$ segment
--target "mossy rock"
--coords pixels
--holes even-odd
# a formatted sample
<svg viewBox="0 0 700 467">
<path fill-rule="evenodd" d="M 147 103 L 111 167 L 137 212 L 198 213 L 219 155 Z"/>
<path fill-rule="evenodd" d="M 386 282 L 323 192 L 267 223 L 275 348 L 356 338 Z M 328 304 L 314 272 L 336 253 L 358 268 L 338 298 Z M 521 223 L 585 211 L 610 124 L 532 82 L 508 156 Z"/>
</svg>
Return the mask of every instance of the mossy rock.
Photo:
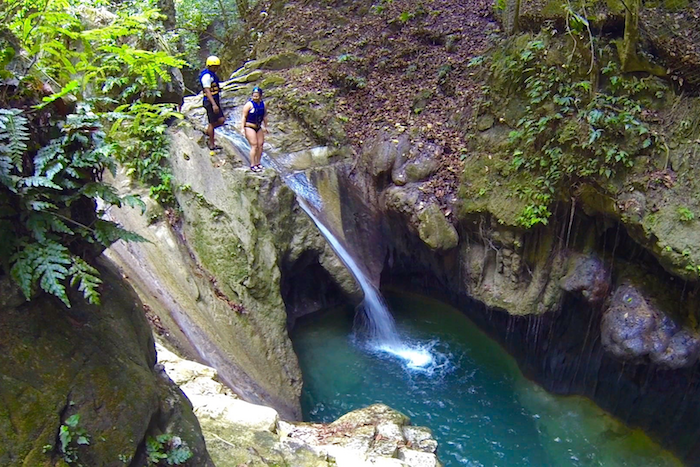
<svg viewBox="0 0 700 467">
<path fill-rule="evenodd" d="M 287 114 L 293 117 L 308 131 L 308 135 L 321 145 L 336 146 L 342 145 L 347 139 L 344 129 L 336 115 L 334 98 L 314 93 L 301 93 L 297 91 L 285 93 L 279 104 L 280 108 Z"/>
<path fill-rule="evenodd" d="M 418 227 L 419 236 L 424 243 L 434 250 L 448 250 L 457 246 L 459 241 L 459 237 L 455 228 L 445 217 L 439 207 L 435 204 L 429 204 L 426 208 L 419 212 L 417 216 L 419 222 Z"/>
<path fill-rule="evenodd" d="M 154 342 L 140 302 L 116 271 L 106 264 L 100 268 L 103 281 L 101 307 L 88 305 L 78 296 L 70 297 L 74 307 L 67 309 L 54 298 L 42 294 L 29 303 L 16 306 L 5 306 L 0 312 L 0 398 L 0 465 L 20 465 L 43 466 L 52 465 L 63 457 L 57 442 L 60 427 L 73 415 L 79 416 L 75 430 L 84 430 L 89 437 L 89 445 L 75 446 L 78 461 L 84 465 L 116 466 L 123 465 L 119 457 L 132 459 L 160 410 L 161 394 L 157 375 L 153 371 L 155 360 Z M 208 465 L 206 452 L 202 444 L 203 456 L 197 458 L 198 465 Z"/>
<path fill-rule="evenodd" d="M 285 78 L 278 74 L 267 75 L 260 83 L 260 85 L 264 91 L 268 89 L 283 86 L 286 82 Z"/>
<path fill-rule="evenodd" d="M 559 26 L 564 26 L 566 22 L 567 11 L 564 7 L 568 4 L 559 0 L 520 0 L 520 14 L 518 21 L 520 27 L 530 30 L 538 30 L 548 21 L 553 22 Z M 621 0 L 595 0 L 591 2 L 585 2 L 581 0 L 575 0 L 569 3 L 572 10 L 582 15 L 586 11 L 591 27 L 596 29 L 624 21 L 625 7 Z M 507 4 L 513 3 L 517 0 L 507 0 Z M 505 11 L 510 11 L 507 5 Z"/>
<path fill-rule="evenodd" d="M 257 60 L 251 64 L 251 67 L 257 68 L 263 70 L 283 70 L 295 67 L 309 63 L 315 60 L 314 55 L 304 55 L 293 52 L 287 52 L 270 56 Z"/>
</svg>

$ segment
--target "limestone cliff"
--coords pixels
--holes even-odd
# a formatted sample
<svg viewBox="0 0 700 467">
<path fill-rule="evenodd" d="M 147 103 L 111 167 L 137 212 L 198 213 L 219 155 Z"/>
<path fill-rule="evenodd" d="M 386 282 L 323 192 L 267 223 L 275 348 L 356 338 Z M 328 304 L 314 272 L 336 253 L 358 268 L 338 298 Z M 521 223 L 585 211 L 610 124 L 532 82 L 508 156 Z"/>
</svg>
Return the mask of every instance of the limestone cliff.
<svg viewBox="0 0 700 467">
<path fill-rule="evenodd" d="M 217 465 L 292 465 L 296 467 L 317 467 L 334 466 L 357 467 L 372 466 L 437 467 L 441 465 L 436 456 L 437 443 L 429 429 L 411 425 L 408 417 L 381 404 L 354 411 L 329 424 L 290 423 L 282 420 L 274 409 L 249 403 L 239 399 L 216 380 L 217 372 L 212 368 L 179 358 L 161 346 L 157 346 L 159 361 L 192 402 L 196 414 L 200 421 L 210 452 Z"/>
</svg>

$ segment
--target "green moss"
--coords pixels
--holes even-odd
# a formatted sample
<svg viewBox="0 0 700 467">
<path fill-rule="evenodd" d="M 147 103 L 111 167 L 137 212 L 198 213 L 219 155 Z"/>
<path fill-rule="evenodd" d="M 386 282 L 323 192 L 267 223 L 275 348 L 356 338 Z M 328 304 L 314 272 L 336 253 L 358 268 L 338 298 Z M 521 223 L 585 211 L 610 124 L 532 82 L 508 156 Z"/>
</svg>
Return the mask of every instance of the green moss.
<svg viewBox="0 0 700 467">
<path fill-rule="evenodd" d="M 335 113 L 335 102 L 333 98 L 315 93 L 305 93 L 297 91 L 293 91 L 286 94 L 280 104 L 281 109 L 286 113 L 297 119 L 308 132 L 310 136 L 320 144 L 334 146 L 340 145 L 347 139 L 344 130 Z"/>
<path fill-rule="evenodd" d="M 260 86 L 265 90 L 272 88 L 278 87 L 284 85 L 286 82 L 285 78 L 278 74 L 272 74 L 267 76 L 260 82 Z"/>
<path fill-rule="evenodd" d="M 472 199 L 464 203 L 467 211 L 488 209 L 503 222 L 528 228 L 540 224 L 547 224 L 551 215 L 550 206 L 559 200 L 567 200 L 573 196 L 571 186 L 588 183 L 600 186 L 613 185 L 635 167 L 635 162 L 652 154 L 658 139 L 643 118 L 643 109 L 652 101 L 664 97 L 666 87 L 651 79 L 622 76 L 608 44 L 601 47 L 598 67 L 590 67 L 587 48 L 582 45 L 585 41 L 544 31 L 538 34 L 523 34 L 513 38 L 492 56 L 490 85 L 492 100 L 488 111 L 503 116 L 499 119 L 513 128 L 507 136 L 495 141 L 478 137 L 473 144 L 476 153 L 488 155 L 488 166 L 483 156 L 479 156 L 480 163 L 466 163 L 464 182 L 473 192 L 463 191 Z M 516 217 L 511 214 L 514 198 L 523 201 Z M 500 190 L 492 190 L 487 197 L 482 196 L 491 186 L 498 186 Z M 573 24 L 570 31 L 571 36 L 578 34 Z M 524 95 L 526 99 L 523 106 L 519 101 Z"/>
</svg>

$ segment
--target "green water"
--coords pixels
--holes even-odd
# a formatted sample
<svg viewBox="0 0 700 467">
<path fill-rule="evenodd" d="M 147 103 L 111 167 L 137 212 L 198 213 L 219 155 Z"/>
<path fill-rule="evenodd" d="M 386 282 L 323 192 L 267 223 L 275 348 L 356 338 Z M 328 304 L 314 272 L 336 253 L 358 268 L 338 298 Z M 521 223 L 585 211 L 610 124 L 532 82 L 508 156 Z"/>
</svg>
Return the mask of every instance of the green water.
<svg viewBox="0 0 700 467">
<path fill-rule="evenodd" d="M 292 336 L 304 377 L 302 404 L 305 421 L 330 422 L 349 411 L 379 402 L 386 404 L 410 416 L 413 424 L 430 427 L 439 443 L 438 456 L 446 466 L 681 466 L 676 459 L 649 440 L 643 433 L 625 427 L 583 398 L 552 396 L 522 376 L 512 358 L 458 311 L 444 304 L 418 296 L 387 295 L 387 300 L 403 340 L 416 348 L 429 349 L 436 361 L 426 369 L 408 369 L 405 361 L 394 356 L 371 350 L 352 335 L 352 309 L 335 309 L 298 325 Z"/>
</svg>

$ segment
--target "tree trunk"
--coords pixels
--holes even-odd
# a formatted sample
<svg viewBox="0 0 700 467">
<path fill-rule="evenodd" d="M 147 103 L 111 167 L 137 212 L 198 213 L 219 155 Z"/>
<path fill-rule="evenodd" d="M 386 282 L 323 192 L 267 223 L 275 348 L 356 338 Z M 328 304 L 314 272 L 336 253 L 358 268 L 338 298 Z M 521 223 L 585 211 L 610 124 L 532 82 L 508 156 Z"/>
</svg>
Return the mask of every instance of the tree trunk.
<svg viewBox="0 0 700 467">
<path fill-rule="evenodd" d="M 623 42 L 620 55 L 622 66 L 622 70 L 626 72 L 638 70 L 639 61 L 637 57 L 636 48 L 639 35 L 639 13 L 641 6 L 641 0 L 627 0 L 626 4 L 627 6 L 625 21 L 625 28 Z"/>
</svg>

